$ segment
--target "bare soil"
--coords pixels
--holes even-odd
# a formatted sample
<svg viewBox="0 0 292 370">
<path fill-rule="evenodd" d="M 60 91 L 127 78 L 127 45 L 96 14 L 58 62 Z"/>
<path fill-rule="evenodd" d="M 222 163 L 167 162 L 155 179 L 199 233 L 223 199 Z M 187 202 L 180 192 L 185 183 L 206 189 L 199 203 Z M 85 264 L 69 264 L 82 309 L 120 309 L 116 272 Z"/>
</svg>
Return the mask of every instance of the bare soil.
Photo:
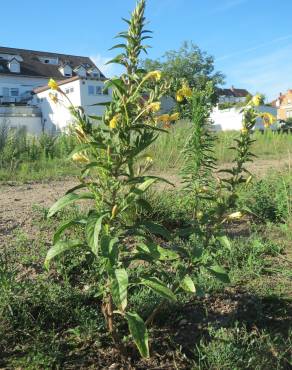
<svg viewBox="0 0 292 370">
<path fill-rule="evenodd" d="M 32 218 L 33 206 L 49 207 L 61 196 L 69 189 L 77 184 L 77 179 L 67 179 L 60 181 L 52 181 L 48 182 L 23 184 L 8 183 L 0 185 L 0 246 L 4 244 L 12 236 L 15 229 L 20 228 L 29 235 L 35 232 L 32 222 Z M 284 160 L 257 160 L 249 165 L 248 168 L 256 177 L 261 177 L 267 173 L 270 169 L 277 170 L 283 169 L 288 166 L 288 161 Z M 167 179 L 176 186 L 180 186 L 180 179 L 176 174 L 155 173 L 155 175 L 161 176 Z M 231 164 L 222 164 L 219 168 L 228 168 Z M 162 184 L 159 187 L 161 191 L 169 185 Z"/>
</svg>

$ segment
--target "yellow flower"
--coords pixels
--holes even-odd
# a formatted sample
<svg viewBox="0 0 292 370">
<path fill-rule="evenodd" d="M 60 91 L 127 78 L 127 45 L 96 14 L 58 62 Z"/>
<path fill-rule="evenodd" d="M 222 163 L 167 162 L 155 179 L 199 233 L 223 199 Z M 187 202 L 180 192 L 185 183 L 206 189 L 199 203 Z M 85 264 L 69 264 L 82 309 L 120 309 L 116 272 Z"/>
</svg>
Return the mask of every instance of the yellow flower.
<svg viewBox="0 0 292 370">
<path fill-rule="evenodd" d="M 57 104 L 59 100 L 58 99 L 57 95 L 55 94 L 49 93 L 49 98 L 56 104 Z"/>
<path fill-rule="evenodd" d="M 154 119 L 158 122 L 161 122 L 166 123 L 170 121 L 170 116 L 168 114 L 164 114 L 159 116 L 158 116 Z"/>
<path fill-rule="evenodd" d="M 176 100 L 179 102 L 181 102 L 185 99 L 183 98 L 188 98 L 192 96 L 192 89 L 185 83 L 184 83 L 181 89 L 178 90 L 176 94 Z"/>
<path fill-rule="evenodd" d="M 73 160 L 73 161 L 81 163 L 87 163 L 89 162 L 89 158 L 84 154 L 81 152 L 80 152 L 73 154 L 72 158 Z"/>
<path fill-rule="evenodd" d="M 59 87 L 57 83 L 54 79 L 51 78 L 48 83 L 48 86 L 53 90 L 58 90 L 59 88 Z"/>
<path fill-rule="evenodd" d="M 152 112 L 157 112 L 159 111 L 161 107 L 161 103 L 159 102 L 153 102 L 149 104 L 147 108 L 149 110 Z"/>
<path fill-rule="evenodd" d="M 230 220 L 238 220 L 242 218 L 243 216 L 242 212 L 238 211 L 236 212 L 235 212 L 227 216 L 227 219 Z"/>
<path fill-rule="evenodd" d="M 198 211 L 196 214 L 197 219 L 200 220 L 202 219 L 204 215 L 202 211 Z"/>
<path fill-rule="evenodd" d="M 244 126 L 241 130 L 241 133 L 244 135 L 248 134 L 248 129 L 245 127 Z"/>
<path fill-rule="evenodd" d="M 145 159 L 145 161 L 149 164 L 153 162 L 153 158 L 151 156 L 147 156 Z"/>
<path fill-rule="evenodd" d="M 178 113 L 173 113 L 170 117 L 170 121 L 177 121 L 179 118 L 179 113 L 177 112 Z"/>
<path fill-rule="evenodd" d="M 116 114 L 110 121 L 109 126 L 111 129 L 115 129 L 120 118 L 120 114 Z"/>
<path fill-rule="evenodd" d="M 184 84 L 181 90 L 183 95 L 186 97 L 191 97 L 192 95 L 192 91 L 190 87 L 186 84 Z"/>
<path fill-rule="evenodd" d="M 263 123 L 266 128 L 271 126 L 276 121 L 276 117 L 275 117 L 270 113 L 266 112 L 262 114 L 261 113 L 262 120 L 263 118 Z"/>
<path fill-rule="evenodd" d="M 258 106 L 263 103 L 263 97 L 259 94 L 258 94 L 254 96 L 253 97 L 251 100 L 252 105 L 257 106 Z"/>
<path fill-rule="evenodd" d="M 145 77 L 145 79 L 154 79 L 155 81 L 159 81 L 161 79 L 161 75 L 162 75 L 161 71 L 155 70 L 157 71 L 152 71 L 148 72 L 148 73 Z"/>
<path fill-rule="evenodd" d="M 184 96 L 177 92 L 176 96 L 176 100 L 179 102 L 182 102 L 184 100 Z"/>
</svg>

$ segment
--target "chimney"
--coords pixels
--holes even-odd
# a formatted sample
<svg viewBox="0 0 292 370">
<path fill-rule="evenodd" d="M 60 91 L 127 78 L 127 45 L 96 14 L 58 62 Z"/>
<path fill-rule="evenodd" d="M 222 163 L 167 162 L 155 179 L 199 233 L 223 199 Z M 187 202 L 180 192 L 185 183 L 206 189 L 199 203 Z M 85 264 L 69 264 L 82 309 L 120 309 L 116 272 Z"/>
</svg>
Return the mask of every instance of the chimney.
<svg viewBox="0 0 292 370">
<path fill-rule="evenodd" d="M 231 89 L 232 93 L 234 90 L 234 86 L 232 84 Z"/>
</svg>

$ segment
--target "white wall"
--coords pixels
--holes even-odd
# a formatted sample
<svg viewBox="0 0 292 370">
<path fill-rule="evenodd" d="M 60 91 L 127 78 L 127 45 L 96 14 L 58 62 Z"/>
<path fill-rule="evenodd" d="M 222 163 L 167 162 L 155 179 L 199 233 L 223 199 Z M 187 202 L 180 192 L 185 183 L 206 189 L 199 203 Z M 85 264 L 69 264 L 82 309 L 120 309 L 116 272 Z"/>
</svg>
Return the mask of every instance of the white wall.
<svg viewBox="0 0 292 370">
<path fill-rule="evenodd" d="M 19 76 L 15 75 L 11 76 L 5 75 L 7 76 L 1 75 L 0 78 L 0 96 L 4 95 L 3 94 L 3 88 L 8 88 L 10 92 L 11 87 L 12 88 L 18 88 L 19 90 L 19 96 L 24 93 L 28 91 L 32 91 L 34 88 L 46 85 L 48 83 L 48 79 L 46 78 L 38 78 Z"/>
<path fill-rule="evenodd" d="M 42 134 L 42 128 L 41 113 L 39 109 L 35 107 L 28 107 L 24 106 L 14 107 L 9 106 L 9 107 L 0 106 L 0 124 L 4 123 L 14 128 L 22 127 L 26 127 L 28 133 L 35 134 Z"/>
<path fill-rule="evenodd" d="M 81 105 L 85 110 L 85 112 L 89 115 L 95 115 L 100 116 L 104 114 L 105 108 L 104 106 L 93 106 L 93 104 L 99 103 L 106 102 L 111 100 L 111 94 L 112 92 L 110 90 L 108 95 L 94 94 L 96 95 L 89 95 L 88 91 L 88 87 L 93 85 L 96 91 L 96 87 L 99 87 L 102 91 L 104 87 L 104 82 L 99 80 L 89 79 L 85 79 L 87 80 L 80 80 Z"/>
<path fill-rule="evenodd" d="M 59 130 L 64 130 L 75 121 L 68 108 L 70 105 L 66 98 L 59 93 L 48 89 L 46 91 L 38 93 L 34 99 L 34 101 L 40 108 L 42 112 L 42 118 L 44 123 L 48 130 L 54 129 Z M 60 87 L 67 95 L 74 106 L 82 106 L 84 109 L 86 114 L 91 115 L 102 116 L 106 107 L 102 106 L 92 106 L 92 104 L 108 101 L 111 99 L 111 95 L 89 95 L 88 90 L 88 85 L 93 86 L 96 92 L 96 87 L 104 88 L 104 82 L 97 80 L 86 79 L 82 79 L 61 85 Z M 49 96 L 50 93 L 57 94 L 59 101 L 58 103 L 54 103 Z M 36 99 L 39 99 L 38 103 Z"/>
<path fill-rule="evenodd" d="M 210 118 L 213 122 L 213 126 L 216 131 L 241 130 L 242 126 L 242 121 L 243 115 L 244 114 L 240 113 L 240 108 L 232 108 L 223 110 L 219 110 L 217 106 L 211 114 Z M 272 107 L 265 106 L 261 106 L 256 109 L 261 112 L 268 112 L 272 114 L 277 118 L 277 109 Z M 258 118 L 255 127 L 257 129 L 264 129 L 263 123 L 261 118 Z M 270 128 L 275 129 L 274 125 Z"/>
</svg>

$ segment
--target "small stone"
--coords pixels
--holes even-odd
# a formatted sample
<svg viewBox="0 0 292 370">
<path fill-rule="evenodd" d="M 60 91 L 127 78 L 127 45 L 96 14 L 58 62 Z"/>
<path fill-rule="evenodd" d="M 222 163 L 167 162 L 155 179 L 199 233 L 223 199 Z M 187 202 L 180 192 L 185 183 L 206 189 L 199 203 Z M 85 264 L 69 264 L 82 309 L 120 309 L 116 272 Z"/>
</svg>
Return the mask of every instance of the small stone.
<svg viewBox="0 0 292 370">
<path fill-rule="evenodd" d="M 182 326 L 187 324 L 187 320 L 186 319 L 183 319 L 179 322 L 179 326 Z"/>
<path fill-rule="evenodd" d="M 108 370 L 115 370 L 119 368 L 119 364 L 115 363 L 113 363 L 113 364 L 109 366 Z"/>
</svg>

